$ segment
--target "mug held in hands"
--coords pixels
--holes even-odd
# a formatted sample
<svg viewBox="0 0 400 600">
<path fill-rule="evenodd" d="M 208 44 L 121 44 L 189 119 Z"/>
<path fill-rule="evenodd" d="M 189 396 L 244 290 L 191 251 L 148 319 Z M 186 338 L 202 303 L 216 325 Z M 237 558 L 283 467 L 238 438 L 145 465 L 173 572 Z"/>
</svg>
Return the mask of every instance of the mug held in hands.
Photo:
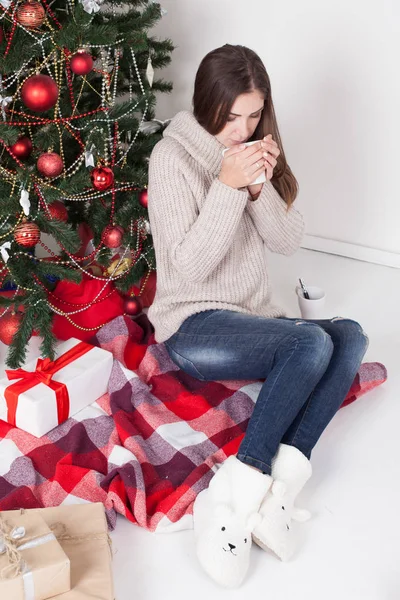
<svg viewBox="0 0 400 600">
<path fill-rule="evenodd" d="M 257 178 L 257 179 L 252 182 L 248 185 L 253 185 L 260 184 L 266 182 L 266 174 L 265 169 Z M 257 143 L 261 143 L 261 140 L 257 140 L 253 141 L 244 143 L 245 146 L 247 147 Z M 226 148 L 221 152 L 224 157 L 225 153 L 231 148 Z"/>
</svg>

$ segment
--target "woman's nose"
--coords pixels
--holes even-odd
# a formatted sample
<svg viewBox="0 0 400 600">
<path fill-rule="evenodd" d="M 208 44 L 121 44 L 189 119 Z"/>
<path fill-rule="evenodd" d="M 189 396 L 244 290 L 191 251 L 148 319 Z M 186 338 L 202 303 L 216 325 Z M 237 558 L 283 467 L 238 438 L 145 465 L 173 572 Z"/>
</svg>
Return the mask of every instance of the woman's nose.
<svg viewBox="0 0 400 600">
<path fill-rule="evenodd" d="M 244 123 L 239 126 L 238 129 L 239 136 L 241 140 L 246 140 L 251 134 L 250 126 L 248 124 Z"/>
</svg>

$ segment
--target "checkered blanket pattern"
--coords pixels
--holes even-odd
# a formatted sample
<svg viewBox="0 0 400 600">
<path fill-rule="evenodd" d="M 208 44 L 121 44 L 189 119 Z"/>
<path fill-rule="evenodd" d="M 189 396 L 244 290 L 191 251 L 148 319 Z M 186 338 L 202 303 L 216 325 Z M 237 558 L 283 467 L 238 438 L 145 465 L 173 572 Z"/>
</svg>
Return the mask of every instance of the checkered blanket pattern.
<svg viewBox="0 0 400 600">
<path fill-rule="evenodd" d="M 0 421 L 0 510 L 53 506 L 67 504 L 102 501 L 105 506 L 110 528 L 115 526 L 117 512 L 150 531 L 164 532 L 190 528 L 192 524 L 192 505 L 197 494 L 209 484 L 215 465 L 236 451 L 242 439 L 262 382 L 246 381 L 201 382 L 181 371 L 171 360 L 163 344 L 156 344 L 147 316 L 143 315 L 136 322 L 121 316 L 103 327 L 94 339 L 94 343 L 112 352 L 115 358 L 107 394 L 40 439 Z M 378 363 L 367 363 L 362 366 L 346 399 L 346 405 L 387 379 L 386 368 Z"/>
</svg>

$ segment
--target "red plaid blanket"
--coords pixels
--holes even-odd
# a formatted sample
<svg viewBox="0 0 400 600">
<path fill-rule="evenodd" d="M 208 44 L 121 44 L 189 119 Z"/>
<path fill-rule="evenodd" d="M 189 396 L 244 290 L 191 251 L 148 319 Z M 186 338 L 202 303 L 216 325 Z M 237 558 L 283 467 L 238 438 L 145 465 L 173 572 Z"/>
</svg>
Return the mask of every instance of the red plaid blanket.
<svg viewBox="0 0 400 600">
<path fill-rule="evenodd" d="M 0 510 L 52 506 L 75 503 L 100 501 L 104 503 L 111 528 L 115 525 L 117 512 L 125 515 L 129 520 L 153 531 L 171 531 L 191 527 L 192 504 L 197 494 L 208 485 L 215 465 L 237 450 L 244 433 L 262 381 L 201 382 L 182 372 L 171 360 L 163 344 L 156 345 L 148 319 L 144 315 L 135 322 L 121 316 L 102 328 L 93 342 L 112 352 L 115 358 L 109 385 L 109 393 L 39 440 L 28 434 L 0 421 Z M 369 390 L 384 382 L 387 376 L 385 367 L 377 362 L 362 365 L 344 404 L 348 404 Z"/>
</svg>

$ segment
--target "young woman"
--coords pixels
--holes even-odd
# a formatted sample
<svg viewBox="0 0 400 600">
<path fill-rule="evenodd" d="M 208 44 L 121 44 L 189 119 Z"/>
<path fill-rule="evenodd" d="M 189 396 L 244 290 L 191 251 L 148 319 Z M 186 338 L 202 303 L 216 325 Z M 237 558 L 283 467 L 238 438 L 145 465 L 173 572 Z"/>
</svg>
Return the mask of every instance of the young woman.
<svg viewBox="0 0 400 600">
<path fill-rule="evenodd" d="M 182 111 L 175 116 L 151 155 L 149 177 L 149 215 L 157 262 L 157 293 L 147 315 L 154 326 L 156 342 L 164 342 L 170 357 L 181 369 L 200 380 L 265 379 L 237 456 L 226 460 L 213 478 L 209 488 L 199 495 L 193 507 L 198 556 L 204 569 L 219 583 L 229 586 L 239 585 L 247 570 L 251 537 L 262 547 L 271 549 L 283 560 L 293 552 L 292 519 L 304 519 L 305 513 L 294 506 L 294 499 L 311 474 L 310 455 L 321 434 L 337 411 L 349 390 L 367 348 L 367 337 L 357 322 L 340 318 L 316 321 L 286 318 L 282 310 L 272 303 L 265 250 L 287 255 L 294 253 L 300 245 L 304 227 L 302 217 L 293 204 L 297 194 L 297 182 L 285 159 L 274 110 L 269 77 L 259 55 L 246 47 L 227 44 L 207 54 L 200 64 L 195 81 L 192 111 Z M 257 185 L 251 183 L 265 171 L 266 183 Z M 247 147 L 242 143 L 254 140 L 261 142 Z M 220 503 L 230 507 L 228 513 L 221 511 Z M 230 524 L 221 526 L 221 518 Z"/>
</svg>

